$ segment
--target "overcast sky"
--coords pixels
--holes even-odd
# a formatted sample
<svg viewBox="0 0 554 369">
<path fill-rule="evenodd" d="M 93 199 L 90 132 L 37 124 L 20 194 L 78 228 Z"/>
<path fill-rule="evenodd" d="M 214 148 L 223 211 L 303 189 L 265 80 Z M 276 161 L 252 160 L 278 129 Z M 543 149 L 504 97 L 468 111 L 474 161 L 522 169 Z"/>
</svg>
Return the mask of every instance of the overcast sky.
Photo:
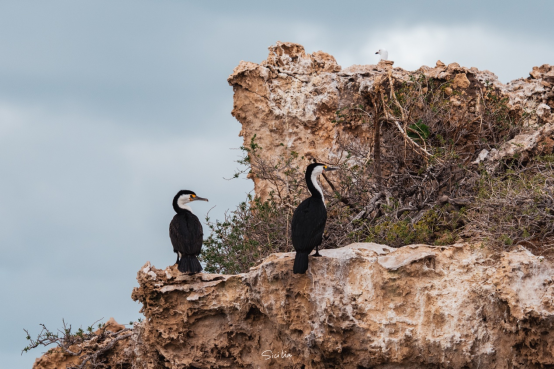
<svg viewBox="0 0 554 369">
<path fill-rule="evenodd" d="M 62 318 L 76 327 L 112 317 L 123 324 L 140 317 L 139 306 L 130 297 L 138 269 L 148 261 L 162 269 L 176 261 L 167 231 L 173 212 L 170 201 L 179 189 L 190 189 L 211 201 L 192 205 L 201 220 L 213 205 L 212 216 L 217 218 L 244 199 L 253 186 L 248 180 L 225 181 L 237 169 L 240 124 L 232 117 L 232 89 L 225 80 L 241 59 L 259 63 L 267 57 L 267 47 L 280 40 L 302 43 L 308 52 L 322 50 L 333 55 L 344 68 L 352 64 L 376 64 L 378 48 L 386 48 L 397 66 L 414 70 L 423 64 L 433 66 L 437 60 L 492 70 L 504 82 L 527 75 L 534 65 L 554 64 L 553 1 L 378 1 L 268 1 L 88 0 L 43 1 L 1 0 L 0 5 L 0 253 L 0 361 L 2 368 L 29 368 L 43 349 L 19 356 L 25 344 L 23 327 L 37 335 L 40 322 L 54 328 L 60 327 Z"/>
</svg>

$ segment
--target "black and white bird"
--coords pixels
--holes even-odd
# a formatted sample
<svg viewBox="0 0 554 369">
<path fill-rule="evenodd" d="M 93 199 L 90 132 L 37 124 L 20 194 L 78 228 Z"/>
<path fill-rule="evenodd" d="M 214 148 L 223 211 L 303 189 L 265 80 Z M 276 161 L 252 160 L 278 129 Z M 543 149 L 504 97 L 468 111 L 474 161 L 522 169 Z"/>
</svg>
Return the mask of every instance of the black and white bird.
<svg viewBox="0 0 554 369">
<path fill-rule="evenodd" d="M 388 60 L 388 51 L 383 49 L 379 49 L 379 51 L 374 54 L 379 54 L 381 58 L 379 59 L 384 60 Z"/>
<path fill-rule="evenodd" d="M 199 197 L 192 191 L 186 190 L 182 190 L 177 193 L 173 200 L 173 208 L 177 214 L 173 218 L 170 224 L 169 230 L 170 236 L 174 251 L 177 255 L 178 270 L 183 273 L 195 274 L 203 270 L 197 257 L 200 254 L 203 242 L 203 229 L 198 217 L 193 214 L 192 210 L 188 204 L 194 201 L 208 201 L 208 199 Z"/>
<path fill-rule="evenodd" d="M 319 256 L 318 248 L 321 243 L 327 218 L 327 211 L 325 205 L 323 192 L 317 181 L 317 177 L 324 171 L 331 171 L 339 168 L 332 168 L 320 163 L 313 163 L 307 167 L 305 175 L 307 186 L 312 196 L 306 199 L 298 206 L 293 215 L 291 226 L 292 242 L 296 252 L 293 273 L 298 274 L 304 274 L 308 268 L 308 256 L 313 249 L 316 248 L 316 252 L 314 256 Z"/>
</svg>

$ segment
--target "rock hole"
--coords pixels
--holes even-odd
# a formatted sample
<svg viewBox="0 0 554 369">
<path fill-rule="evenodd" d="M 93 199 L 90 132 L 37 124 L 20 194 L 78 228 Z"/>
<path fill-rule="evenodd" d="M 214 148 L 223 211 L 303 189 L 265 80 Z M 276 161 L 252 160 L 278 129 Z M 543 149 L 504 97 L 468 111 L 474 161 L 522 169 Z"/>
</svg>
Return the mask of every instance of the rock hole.
<svg viewBox="0 0 554 369">
<path fill-rule="evenodd" d="M 251 306 L 249 310 L 246 315 L 246 320 L 251 319 L 252 321 L 256 321 L 261 319 L 263 317 L 263 313 L 255 306 Z"/>
</svg>

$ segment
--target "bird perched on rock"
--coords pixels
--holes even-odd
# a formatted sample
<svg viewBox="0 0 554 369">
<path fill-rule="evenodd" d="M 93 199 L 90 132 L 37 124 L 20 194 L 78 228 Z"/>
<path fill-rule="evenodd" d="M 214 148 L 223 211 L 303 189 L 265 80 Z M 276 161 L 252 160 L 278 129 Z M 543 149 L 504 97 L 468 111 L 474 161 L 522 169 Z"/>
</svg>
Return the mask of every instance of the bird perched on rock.
<svg viewBox="0 0 554 369">
<path fill-rule="evenodd" d="M 312 196 L 304 200 L 297 208 L 294 212 L 291 224 L 292 243 L 296 251 L 293 273 L 297 274 L 301 274 L 305 273 L 308 267 L 308 256 L 315 247 L 317 253 L 313 256 L 319 256 L 318 248 L 321 243 L 327 217 L 327 213 L 324 201 L 323 192 L 317 181 L 318 175 L 325 171 L 331 171 L 339 168 L 332 168 L 320 163 L 313 163 L 308 166 L 306 170 L 305 177 L 308 189 Z"/>
<path fill-rule="evenodd" d="M 177 214 L 173 218 L 170 224 L 170 237 L 174 251 L 177 255 L 178 270 L 183 273 L 195 274 L 203 270 L 197 257 L 200 254 L 203 242 L 203 228 L 198 218 L 192 212 L 192 210 L 188 204 L 194 201 L 208 201 L 208 199 L 199 197 L 192 191 L 186 190 L 182 190 L 177 193 L 173 200 L 173 208 Z"/>
<path fill-rule="evenodd" d="M 379 49 L 379 51 L 374 54 L 379 54 L 381 58 L 381 60 L 388 60 L 388 51 L 383 49 Z"/>
</svg>

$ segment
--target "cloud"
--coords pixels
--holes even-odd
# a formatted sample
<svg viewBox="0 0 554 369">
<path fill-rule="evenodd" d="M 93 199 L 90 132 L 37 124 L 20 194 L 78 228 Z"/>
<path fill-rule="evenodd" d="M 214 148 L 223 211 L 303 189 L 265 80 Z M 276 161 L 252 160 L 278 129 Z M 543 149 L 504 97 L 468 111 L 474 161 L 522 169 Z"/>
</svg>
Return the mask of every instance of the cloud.
<svg viewBox="0 0 554 369">
<path fill-rule="evenodd" d="M 128 197 L 147 201 L 137 211 L 149 212 L 161 205 L 171 213 L 173 211 L 170 205 L 174 195 L 181 189 L 193 190 L 200 196 L 209 198 L 209 203 L 195 204 L 203 209 L 198 216 L 203 219 L 202 215 L 210 208 L 217 206 L 210 215 L 221 218 L 226 209 L 233 208 L 246 197 L 246 193 L 253 188 L 251 181 L 239 180 L 225 180 L 230 178 L 238 167 L 237 161 L 241 153 L 236 149 L 241 143 L 242 139 L 232 140 L 217 137 L 189 138 L 187 136 L 154 140 L 135 140 L 123 144 L 120 149 L 122 154 L 126 161 L 125 167 L 129 172 L 129 180 Z M 233 140 L 235 149 L 231 146 Z"/>
<path fill-rule="evenodd" d="M 393 31 L 380 29 L 372 34 L 362 48 L 362 55 L 367 59 L 373 56 L 376 45 L 388 49 L 390 58 L 395 61 L 395 65 L 414 71 L 422 65 L 434 66 L 435 62 L 440 59 L 446 63 L 457 62 L 461 65 L 469 67 L 474 66 L 480 69 L 489 69 L 500 77 L 504 83 L 516 78 L 527 77 L 533 66 L 545 63 L 553 59 L 554 55 L 554 42 L 550 39 L 506 31 L 479 25 L 450 26 L 418 25 L 404 28 L 394 27 Z"/>
<path fill-rule="evenodd" d="M 21 112 L 16 111 L 11 105 L 4 104 L 0 106 L 0 142 L 2 142 L 5 138 L 10 136 L 16 130 L 21 127 L 24 123 L 25 119 L 21 116 Z"/>
<path fill-rule="evenodd" d="M 449 25 L 427 23 L 402 25 L 397 23 L 386 26 L 367 25 L 358 29 L 354 34 L 345 35 L 314 23 L 298 25 L 293 28 L 296 34 L 295 40 L 309 48 L 309 52 L 322 50 L 334 56 L 342 67 L 347 67 L 354 64 L 376 64 L 380 57 L 374 53 L 381 48 L 389 50 L 389 58 L 395 62 L 395 67 L 401 67 L 408 70 L 415 70 L 423 65 L 434 66 L 437 60 L 447 63 L 458 62 L 461 66 L 474 67 L 482 70 L 487 69 L 498 75 L 504 83 L 520 77 L 527 77 L 533 66 L 551 63 L 554 58 L 554 40 L 539 34 L 530 34 L 521 29 L 515 31 L 497 28 L 481 24 L 457 24 Z"/>
</svg>

